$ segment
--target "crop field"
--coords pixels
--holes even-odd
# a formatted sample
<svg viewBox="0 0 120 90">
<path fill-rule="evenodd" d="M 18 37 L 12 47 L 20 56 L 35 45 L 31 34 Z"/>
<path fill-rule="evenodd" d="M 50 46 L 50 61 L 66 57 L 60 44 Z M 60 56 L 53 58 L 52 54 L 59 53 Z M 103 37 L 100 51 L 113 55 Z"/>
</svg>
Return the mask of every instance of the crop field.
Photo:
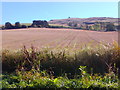
<svg viewBox="0 0 120 90">
<path fill-rule="evenodd" d="M 94 46 L 102 42 L 102 43 L 106 44 L 110 43 L 114 41 L 118 41 L 118 33 L 116 32 L 102 32 L 92 31 L 84 30 L 68 29 L 58 29 L 42 28 L 29 28 L 25 29 L 17 29 L 3 30 L 2 33 L 2 48 L 5 49 L 19 49 L 23 47 L 24 44 L 28 49 L 32 45 L 36 47 L 42 48 L 44 47 L 48 47 L 52 48 L 57 47 L 64 47 L 77 48 L 81 45 L 90 44 L 92 43 Z"/>
<path fill-rule="evenodd" d="M 3 78 L 0 82 L 0 88 L 6 89 L 7 88 L 61 88 L 86 88 L 91 89 L 102 88 L 107 89 L 111 88 L 120 89 L 120 84 L 119 86 L 120 80 L 120 48 L 117 42 L 118 38 L 118 32 L 101 32 L 84 30 L 68 29 L 63 29 L 37 28 L 29 28 L 25 29 L 16 29 L 4 30 L 0 32 L 2 36 L 2 42 L 0 42 L 1 45 L 2 43 L 2 74 L 0 74 L 0 78 Z M 44 47 L 48 47 L 49 48 L 44 48 Z M 82 47 L 80 46 L 83 45 Z"/>
</svg>

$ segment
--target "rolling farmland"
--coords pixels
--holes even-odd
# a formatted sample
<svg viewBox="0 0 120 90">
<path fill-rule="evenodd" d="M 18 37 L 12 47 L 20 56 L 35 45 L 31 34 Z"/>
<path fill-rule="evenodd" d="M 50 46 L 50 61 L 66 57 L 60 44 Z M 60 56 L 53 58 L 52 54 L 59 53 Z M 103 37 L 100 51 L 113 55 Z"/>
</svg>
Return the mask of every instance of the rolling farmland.
<svg viewBox="0 0 120 90">
<path fill-rule="evenodd" d="M 18 49 L 23 47 L 24 44 L 28 48 L 32 45 L 36 47 L 40 47 L 40 48 L 48 46 L 52 48 L 57 47 L 67 47 L 76 48 L 80 46 L 88 43 L 99 44 L 101 42 L 106 43 L 110 43 L 118 40 L 118 33 L 116 32 L 103 32 L 91 31 L 83 30 L 67 29 L 58 29 L 42 28 L 26 28 L 28 29 L 23 29 L 3 30 L 2 33 L 2 48 L 9 49 Z"/>
</svg>

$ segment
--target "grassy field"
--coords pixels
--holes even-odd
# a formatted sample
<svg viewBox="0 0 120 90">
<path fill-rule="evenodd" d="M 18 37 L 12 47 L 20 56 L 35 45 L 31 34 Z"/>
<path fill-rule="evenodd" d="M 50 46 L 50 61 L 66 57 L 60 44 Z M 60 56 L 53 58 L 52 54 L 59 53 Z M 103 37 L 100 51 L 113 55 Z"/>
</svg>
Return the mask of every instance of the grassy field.
<svg viewBox="0 0 120 90">
<path fill-rule="evenodd" d="M 31 26 L 32 23 L 21 23 L 21 25 Z"/>
</svg>

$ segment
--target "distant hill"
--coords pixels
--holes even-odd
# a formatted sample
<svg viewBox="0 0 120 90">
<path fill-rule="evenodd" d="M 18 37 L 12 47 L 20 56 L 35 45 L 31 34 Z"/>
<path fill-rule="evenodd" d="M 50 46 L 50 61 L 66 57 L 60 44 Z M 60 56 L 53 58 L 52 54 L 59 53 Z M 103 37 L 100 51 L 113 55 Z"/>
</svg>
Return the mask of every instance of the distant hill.
<svg viewBox="0 0 120 90">
<path fill-rule="evenodd" d="M 118 23 L 118 18 L 106 17 L 92 17 L 90 18 L 73 18 L 61 19 L 57 19 L 51 20 L 47 23 L 51 24 L 55 24 L 66 25 L 70 22 L 74 22 L 78 24 L 83 24 L 87 22 L 89 23 L 92 22 L 92 23 L 97 22 L 110 22 L 116 24 Z"/>
<path fill-rule="evenodd" d="M 118 18 L 106 17 L 99 17 L 83 18 L 70 18 L 70 17 L 66 19 L 56 19 L 48 21 L 44 20 L 45 21 L 39 20 L 34 20 L 33 23 L 25 23 L 15 22 L 15 24 L 14 25 L 9 22 L 6 22 L 4 26 L 2 26 L 1 24 L 0 29 L 4 30 L 5 29 L 13 29 L 28 28 L 32 27 L 36 28 L 40 28 L 44 27 L 49 28 L 65 28 L 78 29 L 87 30 L 102 31 L 115 31 L 120 30 L 119 27 L 120 29 L 120 25 L 118 23 Z"/>
</svg>

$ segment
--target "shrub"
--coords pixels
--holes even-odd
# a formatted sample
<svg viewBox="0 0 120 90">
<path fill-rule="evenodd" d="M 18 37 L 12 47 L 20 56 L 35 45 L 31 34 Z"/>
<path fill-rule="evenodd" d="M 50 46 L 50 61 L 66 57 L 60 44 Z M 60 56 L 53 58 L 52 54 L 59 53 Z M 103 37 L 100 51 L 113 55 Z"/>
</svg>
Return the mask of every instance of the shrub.
<svg viewBox="0 0 120 90">
<path fill-rule="evenodd" d="M 26 25 L 22 25 L 21 28 L 27 28 L 27 26 Z"/>
<path fill-rule="evenodd" d="M 106 25 L 106 31 L 115 31 L 115 25 L 111 23 L 110 23 Z"/>
<path fill-rule="evenodd" d="M 22 71 L 17 71 L 16 74 L 9 74 L 8 76 L 8 74 L 0 76 L 2 77 L 1 85 L 2 83 L 2 88 L 86 88 L 91 89 L 102 88 L 106 89 L 113 88 L 118 89 L 120 88 L 119 85 L 119 80 L 117 76 L 113 73 L 107 73 L 103 76 L 104 75 L 95 74 L 91 74 L 87 73 L 86 68 L 86 66 L 80 66 L 79 69 L 81 70 L 81 74 L 79 75 L 82 77 L 72 79 L 68 79 L 65 75 L 64 77 L 50 78 L 49 75 L 45 75 L 45 76 L 42 75 L 42 71 L 40 72 L 37 71 L 33 69 L 34 70 L 24 72 Z"/>
<path fill-rule="evenodd" d="M 91 72 L 91 68 L 93 68 L 93 73 L 99 73 L 103 74 L 106 72 L 110 72 L 108 71 L 112 70 L 115 72 L 119 72 L 120 74 L 120 49 L 118 45 L 116 44 L 112 45 L 114 46 L 105 46 L 93 48 L 88 47 L 80 49 L 80 50 L 73 51 L 73 49 L 71 53 L 70 49 L 66 50 L 51 50 L 47 49 L 38 51 L 32 46 L 30 50 L 27 50 L 25 46 L 22 50 L 14 52 L 13 51 L 5 50 L 2 53 L 2 62 L 3 72 L 7 71 L 10 72 L 14 72 L 16 69 L 21 70 L 29 71 L 30 70 L 33 68 L 37 70 L 42 69 L 40 70 L 45 70 L 50 74 L 55 75 L 53 76 L 58 76 L 64 73 L 67 73 L 67 75 L 69 78 L 73 78 L 75 74 L 79 74 L 80 72 L 78 69 L 80 65 L 84 65 L 88 67 L 88 69 L 87 67 L 89 73 Z M 118 68 L 118 70 L 114 69 L 114 67 Z"/>
<path fill-rule="evenodd" d="M 1 29 L 4 30 L 5 28 L 5 26 L 2 26 Z"/>
<path fill-rule="evenodd" d="M 15 25 L 15 27 L 16 29 L 21 28 L 20 22 L 16 22 Z"/>
<path fill-rule="evenodd" d="M 5 25 L 5 29 L 13 29 L 14 27 L 10 22 L 6 22 Z"/>
</svg>

